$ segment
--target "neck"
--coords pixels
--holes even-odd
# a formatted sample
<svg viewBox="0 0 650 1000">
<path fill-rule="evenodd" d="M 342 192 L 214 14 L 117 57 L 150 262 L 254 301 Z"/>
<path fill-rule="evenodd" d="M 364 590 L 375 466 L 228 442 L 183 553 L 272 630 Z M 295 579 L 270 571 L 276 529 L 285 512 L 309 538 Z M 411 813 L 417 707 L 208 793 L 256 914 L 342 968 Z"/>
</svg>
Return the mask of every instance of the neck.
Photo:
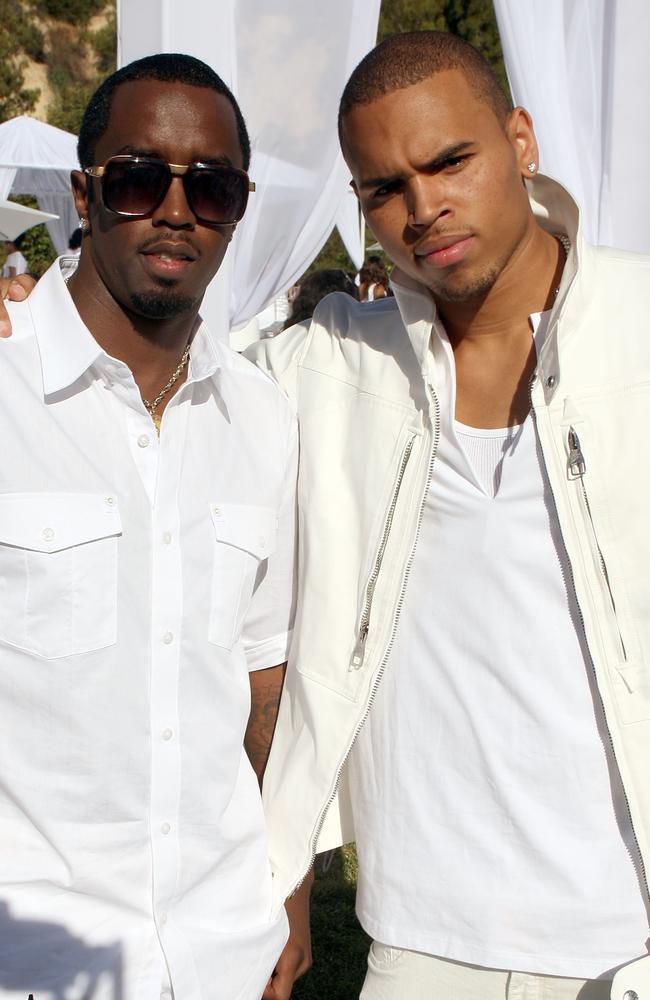
<svg viewBox="0 0 650 1000">
<path fill-rule="evenodd" d="M 128 365 L 143 397 L 153 398 L 168 379 L 179 362 L 191 335 L 198 313 L 199 303 L 191 310 L 175 316 L 153 319 L 132 312 L 117 302 L 95 271 L 80 262 L 79 268 L 69 281 L 68 288 L 79 315 L 96 340 L 107 353 Z M 184 381 L 184 377 L 178 380 L 178 387 Z"/>
<path fill-rule="evenodd" d="M 475 298 L 460 302 L 437 300 L 438 310 L 453 345 L 463 340 L 482 337 L 510 339 L 529 329 L 528 319 L 530 315 L 551 308 L 561 277 L 565 261 L 564 251 L 557 239 L 533 222 L 489 291 Z"/>
</svg>

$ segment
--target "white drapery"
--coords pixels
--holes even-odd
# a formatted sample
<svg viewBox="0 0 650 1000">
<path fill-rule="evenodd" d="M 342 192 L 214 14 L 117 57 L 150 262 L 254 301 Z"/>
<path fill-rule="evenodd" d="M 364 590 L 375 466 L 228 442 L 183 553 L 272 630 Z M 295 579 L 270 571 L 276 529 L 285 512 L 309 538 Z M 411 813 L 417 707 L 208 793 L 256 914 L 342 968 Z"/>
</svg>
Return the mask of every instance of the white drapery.
<svg viewBox="0 0 650 1000">
<path fill-rule="evenodd" d="M 202 311 L 215 330 L 245 323 L 300 277 L 324 244 L 334 225 L 350 179 L 340 153 L 336 129 L 337 103 L 349 73 L 375 42 L 380 0 L 301 0 L 274 0 L 273 5 L 261 0 L 189 0 L 179 4 L 166 0 L 118 0 L 118 58 L 120 65 L 145 55 L 162 51 L 181 51 L 197 56 L 213 67 L 235 92 L 248 126 L 253 147 L 250 175 L 258 185 L 217 278 L 208 290 Z"/>
<path fill-rule="evenodd" d="M 70 180 L 70 170 L 78 168 L 76 149 L 76 136 L 28 116 L 19 116 L 0 125 L 0 197 L 4 198 L 10 193 L 35 195 L 40 209 L 57 215 L 58 219 L 46 223 L 51 238 L 58 254 L 67 250 L 70 233 L 78 226 L 78 219 L 71 193 Z"/>
<path fill-rule="evenodd" d="M 650 116 L 647 112 L 647 96 L 650 85 L 647 50 L 650 39 L 650 5 L 644 0 L 525 0 L 493 0 L 513 98 L 531 112 L 540 146 L 541 170 L 560 180 L 573 194 L 582 209 L 585 233 L 592 242 L 650 253 L 650 189 L 647 164 L 650 153 Z"/>
</svg>

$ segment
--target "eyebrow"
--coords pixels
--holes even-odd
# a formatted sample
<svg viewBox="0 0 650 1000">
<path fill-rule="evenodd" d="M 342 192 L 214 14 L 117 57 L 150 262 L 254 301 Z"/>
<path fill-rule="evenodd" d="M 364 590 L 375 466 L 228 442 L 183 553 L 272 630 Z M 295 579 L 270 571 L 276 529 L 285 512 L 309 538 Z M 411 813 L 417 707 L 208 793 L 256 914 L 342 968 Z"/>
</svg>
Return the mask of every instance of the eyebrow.
<svg viewBox="0 0 650 1000">
<path fill-rule="evenodd" d="M 419 170 L 434 171 L 441 167 L 450 159 L 465 151 L 470 147 L 474 145 L 474 142 L 467 140 L 452 145 L 445 148 L 435 157 L 418 168 Z M 387 185 L 401 179 L 401 173 L 388 176 L 381 176 L 369 178 L 362 180 L 359 185 L 360 189 L 367 189 Z"/>
<path fill-rule="evenodd" d="M 158 150 L 146 147 L 141 147 L 130 144 L 127 144 L 120 148 L 117 155 L 129 155 L 161 159 L 166 162 L 165 158 Z M 226 154 L 220 154 L 215 156 L 195 156 L 188 162 L 195 163 L 199 162 L 213 165 L 234 166 L 232 161 Z M 178 162 L 175 160 L 169 162 Z"/>
</svg>

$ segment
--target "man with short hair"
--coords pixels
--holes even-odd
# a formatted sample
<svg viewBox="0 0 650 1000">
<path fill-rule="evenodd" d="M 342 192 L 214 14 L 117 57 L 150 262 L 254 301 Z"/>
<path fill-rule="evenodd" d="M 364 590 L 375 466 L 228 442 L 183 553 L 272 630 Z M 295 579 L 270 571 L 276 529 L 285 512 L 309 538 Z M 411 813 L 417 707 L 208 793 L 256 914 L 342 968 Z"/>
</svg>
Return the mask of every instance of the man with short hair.
<svg viewBox="0 0 650 1000">
<path fill-rule="evenodd" d="M 489 67 L 474 49 L 449 34 L 422 32 L 388 38 L 353 73 L 341 101 L 341 143 L 367 223 L 392 261 L 395 298 L 364 305 L 333 295 L 320 304 L 312 322 L 257 346 L 257 357 L 295 396 L 301 424 L 301 583 L 290 666 L 264 786 L 275 886 L 290 894 L 317 852 L 352 838 L 351 827 L 336 829 L 335 801 L 349 793 L 359 860 L 357 912 L 373 939 L 362 1000 L 578 1000 L 639 1000 L 650 995 L 646 869 L 650 855 L 650 615 L 650 534 L 643 504 L 649 485 L 650 259 L 588 245 L 580 235 L 576 205 L 558 184 L 538 173 L 539 155 L 530 117 L 521 107 L 511 110 Z"/>
<path fill-rule="evenodd" d="M 308 965 L 307 950 L 297 936 L 277 961 L 288 935 L 282 904 L 274 905 L 259 786 L 274 725 L 291 627 L 294 562 L 296 429 L 290 408 L 272 381 L 213 337 L 199 319 L 199 305 L 246 207 L 250 150 L 245 124 L 233 95 L 213 71 L 194 58 L 166 54 L 139 60 L 105 80 L 88 105 L 79 137 L 80 170 L 72 173 L 73 190 L 84 233 L 78 269 L 70 273 L 55 263 L 26 302 L 10 307 L 14 336 L 1 344 L 0 597 L 2 768 L 0 779 L 0 991 L 5 998 L 175 1000 L 288 1000 L 294 978 Z"/>
</svg>

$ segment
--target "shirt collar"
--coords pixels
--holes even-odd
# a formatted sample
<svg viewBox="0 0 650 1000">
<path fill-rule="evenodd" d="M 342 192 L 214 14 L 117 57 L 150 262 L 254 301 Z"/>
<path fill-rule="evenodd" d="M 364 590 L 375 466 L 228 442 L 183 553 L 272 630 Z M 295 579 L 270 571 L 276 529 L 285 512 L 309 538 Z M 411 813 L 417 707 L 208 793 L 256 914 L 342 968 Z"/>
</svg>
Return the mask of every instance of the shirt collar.
<svg viewBox="0 0 650 1000">
<path fill-rule="evenodd" d="M 571 250 L 568 256 L 552 314 L 556 313 L 562 306 L 572 285 L 578 266 L 581 250 L 579 210 L 574 199 L 564 187 L 548 176 L 539 174 L 525 182 L 533 214 L 540 226 L 550 232 L 567 234 L 571 242 Z M 430 362 L 429 343 L 432 326 L 435 330 L 439 321 L 433 296 L 425 286 L 395 267 L 391 275 L 391 282 L 402 318 L 423 371 Z"/>
<path fill-rule="evenodd" d="M 32 318 L 41 360 L 44 394 L 48 395 L 66 389 L 79 379 L 98 358 L 105 354 L 81 319 L 65 283 L 62 271 L 66 258 L 59 258 L 40 280 L 27 301 Z"/>
<path fill-rule="evenodd" d="M 45 396 L 62 391 L 72 385 L 93 365 L 123 363 L 107 354 L 97 342 L 81 319 L 68 290 L 65 279 L 74 273 L 79 260 L 64 256 L 59 258 L 40 280 L 28 299 L 41 359 L 44 392 Z M 229 379 L 221 377 L 224 368 L 230 368 L 227 348 L 213 336 L 199 316 L 194 327 L 188 376 L 188 382 L 198 382 L 218 374 L 220 391 L 228 408 Z"/>
</svg>

